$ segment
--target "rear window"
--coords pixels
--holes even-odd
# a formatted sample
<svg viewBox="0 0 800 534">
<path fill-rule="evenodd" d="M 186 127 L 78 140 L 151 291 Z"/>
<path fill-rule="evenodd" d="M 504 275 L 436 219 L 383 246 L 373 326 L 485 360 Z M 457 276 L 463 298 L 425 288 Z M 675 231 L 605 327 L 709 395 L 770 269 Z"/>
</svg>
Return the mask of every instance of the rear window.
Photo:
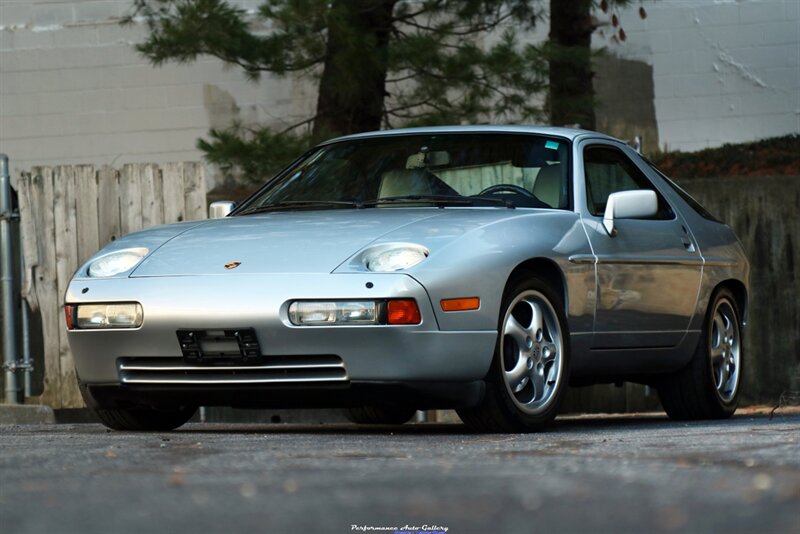
<svg viewBox="0 0 800 534">
<path fill-rule="evenodd" d="M 696 213 L 705 219 L 719 223 L 723 223 L 707 210 L 688 193 L 669 178 L 662 172 L 651 162 L 647 161 L 651 168 L 656 172 L 664 179 L 665 183 L 679 195 Z"/>
</svg>

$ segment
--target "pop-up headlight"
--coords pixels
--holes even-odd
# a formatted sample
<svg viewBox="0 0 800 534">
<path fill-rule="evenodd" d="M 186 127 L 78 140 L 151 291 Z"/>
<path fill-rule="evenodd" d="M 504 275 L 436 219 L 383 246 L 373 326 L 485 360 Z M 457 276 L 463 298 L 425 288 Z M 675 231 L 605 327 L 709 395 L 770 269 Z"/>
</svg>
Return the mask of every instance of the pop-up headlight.
<svg viewBox="0 0 800 534">
<path fill-rule="evenodd" d="M 368 250 L 364 255 L 363 259 L 365 267 L 370 271 L 375 272 L 392 272 L 410 268 L 418 264 L 427 258 L 429 252 L 426 248 L 419 245 L 411 244 L 396 244 L 398 245 L 378 246 L 372 250 Z"/>
<path fill-rule="evenodd" d="M 88 270 L 89 276 L 98 278 L 109 277 L 128 271 L 137 265 L 148 253 L 148 249 L 144 248 L 130 248 L 109 253 L 97 259 L 90 264 Z"/>
</svg>

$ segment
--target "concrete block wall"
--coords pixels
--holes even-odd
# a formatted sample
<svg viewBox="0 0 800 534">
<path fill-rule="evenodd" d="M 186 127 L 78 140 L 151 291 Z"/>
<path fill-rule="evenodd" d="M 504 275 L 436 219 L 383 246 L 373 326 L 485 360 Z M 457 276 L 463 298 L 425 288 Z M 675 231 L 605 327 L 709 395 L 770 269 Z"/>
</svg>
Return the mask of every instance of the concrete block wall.
<svg viewBox="0 0 800 534">
<path fill-rule="evenodd" d="M 645 61 L 653 67 L 656 116 L 661 147 L 691 151 L 730 142 L 740 142 L 792 133 L 800 133 L 800 0 L 660 0 L 637 3 L 620 13 L 621 23 L 627 34 L 627 41 L 616 45 L 596 35 L 595 46 L 608 46 L 609 51 L 627 59 Z M 643 21 L 637 14 L 641 4 L 649 15 Z"/>
<path fill-rule="evenodd" d="M 225 127 L 232 122 L 290 124 L 295 117 L 306 118 L 315 106 L 316 94 L 307 80 L 263 77 L 260 83 L 249 82 L 237 69 L 227 68 L 218 60 L 207 58 L 188 65 L 153 67 L 131 47 L 146 36 L 143 24 L 121 27 L 118 21 L 131 9 L 129 0 L 80 1 L 74 0 L 1 0 L 0 5 L 0 152 L 9 154 L 14 172 L 38 165 L 90 163 L 96 165 L 135 162 L 200 161 L 201 155 L 194 143 L 212 127 Z M 239 0 L 238 5 L 250 10 L 261 2 Z"/>
</svg>

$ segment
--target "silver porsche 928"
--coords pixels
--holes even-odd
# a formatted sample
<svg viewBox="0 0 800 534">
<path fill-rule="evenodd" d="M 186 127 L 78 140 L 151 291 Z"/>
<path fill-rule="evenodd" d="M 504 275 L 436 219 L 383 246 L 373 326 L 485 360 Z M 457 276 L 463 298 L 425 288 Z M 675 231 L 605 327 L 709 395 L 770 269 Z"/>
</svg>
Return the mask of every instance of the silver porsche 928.
<svg viewBox="0 0 800 534">
<path fill-rule="evenodd" d="M 479 126 L 396 130 L 354 135 L 327 141 L 302 156 L 234 209 L 231 202 L 211 206 L 222 218 L 149 228 L 113 242 L 79 269 L 65 294 L 69 337 L 84 398 L 104 424 L 118 430 L 164 430 L 181 426 L 199 406 L 268 407 L 343 407 L 357 423 L 403 423 L 419 409 L 454 408 L 467 425 L 481 431 L 532 431 L 551 423 L 567 387 L 629 380 L 655 386 L 668 415 L 680 419 L 729 417 L 737 406 L 743 359 L 742 335 L 747 311 L 749 264 L 734 233 L 623 142 L 595 132 L 559 128 Z"/>
</svg>

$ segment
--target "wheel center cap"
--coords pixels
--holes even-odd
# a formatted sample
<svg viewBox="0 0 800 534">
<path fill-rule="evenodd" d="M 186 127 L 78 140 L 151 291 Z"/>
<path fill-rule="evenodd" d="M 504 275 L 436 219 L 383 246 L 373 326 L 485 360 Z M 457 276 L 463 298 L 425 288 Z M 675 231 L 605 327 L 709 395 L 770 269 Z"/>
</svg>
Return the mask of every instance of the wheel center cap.
<svg viewBox="0 0 800 534">
<path fill-rule="evenodd" d="M 541 351 L 540 347 L 538 345 L 533 348 L 533 354 L 534 358 L 539 359 Z"/>
</svg>

